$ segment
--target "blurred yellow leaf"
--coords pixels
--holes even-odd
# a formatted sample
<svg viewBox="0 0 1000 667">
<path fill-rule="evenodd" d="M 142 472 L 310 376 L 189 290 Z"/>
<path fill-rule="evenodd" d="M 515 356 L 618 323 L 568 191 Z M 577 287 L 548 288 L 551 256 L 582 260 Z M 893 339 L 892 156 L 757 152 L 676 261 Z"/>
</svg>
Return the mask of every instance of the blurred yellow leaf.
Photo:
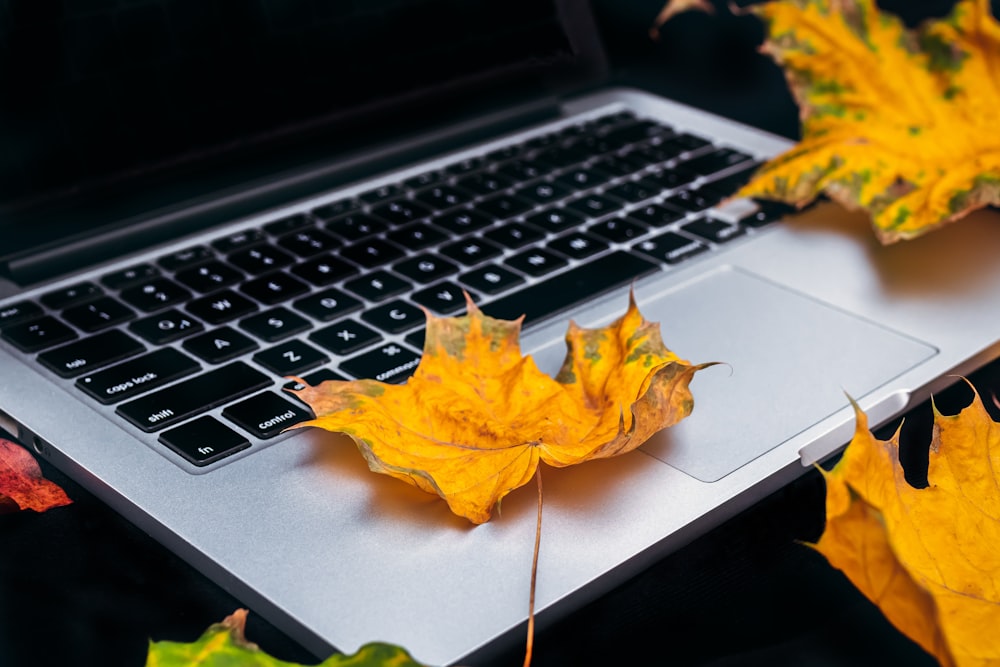
<svg viewBox="0 0 1000 667">
<path fill-rule="evenodd" d="M 762 49 L 781 65 L 800 108 L 804 136 L 796 147 L 764 165 L 739 195 L 774 199 L 803 207 L 823 192 L 849 209 L 863 209 L 870 214 L 878 238 L 885 243 L 913 237 L 957 219 L 978 208 L 1000 203 L 1000 138 L 996 131 L 1000 118 L 1000 27 L 990 13 L 990 0 L 960 0 L 947 18 L 927 22 L 910 31 L 897 17 L 880 11 L 872 0 L 776 0 L 747 8 L 766 23 L 768 37 Z"/>
<path fill-rule="evenodd" d="M 694 403 L 687 384 L 700 366 L 690 365 L 663 346 L 658 325 L 645 321 L 632 300 L 625 316 L 603 329 L 584 329 L 571 324 L 567 336 L 568 354 L 555 380 L 540 371 L 531 357 L 522 356 L 519 345 L 520 321 L 498 320 L 485 315 L 469 300 L 466 316 L 442 319 L 429 314 L 422 362 L 405 385 L 384 384 L 373 380 L 329 382 L 297 392 L 318 417 L 299 426 L 311 425 L 351 435 L 373 471 L 391 475 L 444 498 L 453 512 L 475 523 L 486 522 L 502 496 L 530 481 L 540 461 L 559 467 L 630 452 L 659 430 L 689 415 Z"/>
<path fill-rule="evenodd" d="M 898 459 L 898 434 L 888 441 L 878 441 L 868 431 L 866 416 L 858 410 L 855 436 L 837 465 L 827 475 L 826 530 L 815 547 L 881 609 L 889 621 L 945 665 L 970 666 L 1000 665 L 1000 425 L 991 420 L 977 394 L 971 404 L 956 416 L 943 416 L 935 410 L 927 488 L 915 489 L 907 483 Z"/>
</svg>

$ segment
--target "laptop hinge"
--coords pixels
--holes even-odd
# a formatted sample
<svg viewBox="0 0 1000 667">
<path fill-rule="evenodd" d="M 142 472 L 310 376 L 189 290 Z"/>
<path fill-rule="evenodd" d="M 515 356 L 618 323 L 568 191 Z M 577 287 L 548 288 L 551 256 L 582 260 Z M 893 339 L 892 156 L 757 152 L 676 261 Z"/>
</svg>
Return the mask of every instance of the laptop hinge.
<svg viewBox="0 0 1000 667">
<path fill-rule="evenodd" d="M 464 121 L 450 122 L 435 130 L 356 150 L 333 159 L 322 160 L 262 177 L 136 215 L 123 217 L 110 224 L 100 225 L 101 231 L 78 235 L 24 254 L 11 257 L 0 263 L 0 274 L 23 287 L 117 258 L 263 210 L 321 193 L 383 172 L 480 142 L 557 117 L 560 109 L 558 98 L 552 96 Z M 79 219 L 81 208 L 61 214 Z"/>
</svg>

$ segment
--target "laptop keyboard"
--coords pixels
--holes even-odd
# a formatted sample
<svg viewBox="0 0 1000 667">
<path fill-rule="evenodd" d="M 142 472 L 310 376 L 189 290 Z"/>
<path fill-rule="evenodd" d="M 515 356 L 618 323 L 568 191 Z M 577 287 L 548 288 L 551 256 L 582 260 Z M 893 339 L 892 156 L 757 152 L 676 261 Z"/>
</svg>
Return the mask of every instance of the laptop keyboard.
<svg viewBox="0 0 1000 667">
<path fill-rule="evenodd" d="M 388 382 L 405 382 L 418 364 L 423 342 L 424 308 L 443 316 L 463 312 L 466 292 L 492 316 L 536 322 L 594 296 L 722 246 L 780 217 L 782 207 L 740 200 L 720 205 L 759 165 L 748 154 L 622 111 L 567 127 L 392 184 L 162 256 L 156 259 L 0 308 L 0 335 L 95 403 L 108 406 L 133 429 L 147 433 L 195 466 L 205 466 L 271 439 L 292 424 L 312 417 L 307 408 L 281 389 L 293 374 L 314 385 L 327 379 L 372 378 Z"/>
</svg>

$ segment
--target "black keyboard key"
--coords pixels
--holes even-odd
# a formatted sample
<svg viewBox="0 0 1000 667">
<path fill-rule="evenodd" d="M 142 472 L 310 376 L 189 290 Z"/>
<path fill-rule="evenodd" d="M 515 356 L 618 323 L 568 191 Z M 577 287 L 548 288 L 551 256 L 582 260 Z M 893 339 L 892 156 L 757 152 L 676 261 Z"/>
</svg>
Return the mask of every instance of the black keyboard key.
<svg viewBox="0 0 1000 667">
<path fill-rule="evenodd" d="M 419 350 L 423 350 L 425 342 L 426 332 L 425 328 L 421 328 L 409 334 L 405 338 L 406 343 Z"/>
<path fill-rule="evenodd" d="M 131 305 L 145 312 L 150 312 L 188 300 L 192 296 L 189 291 L 171 280 L 164 278 L 155 278 L 135 285 L 124 290 L 120 294 L 121 298 Z"/>
<path fill-rule="evenodd" d="M 357 267 L 331 254 L 325 254 L 297 265 L 290 269 L 293 274 L 317 286 L 325 286 L 360 272 Z"/>
<path fill-rule="evenodd" d="M 736 224 L 712 218 L 701 218 L 683 225 L 682 224 L 681 229 L 689 234 L 697 236 L 715 243 L 724 243 L 745 234 L 745 229 L 738 224 Z"/>
<path fill-rule="evenodd" d="M 726 148 L 717 148 L 717 149 L 682 162 L 678 166 L 701 176 L 707 176 L 730 168 L 753 159 L 750 155 L 734 149 Z"/>
<path fill-rule="evenodd" d="M 694 151 L 711 145 L 711 141 L 705 138 L 689 133 L 681 133 L 670 137 L 664 143 L 668 142 L 672 145 L 678 147 L 684 151 Z"/>
<path fill-rule="evenodd" d="M 421 284 L 428 284 L 458 272 L 459 267 L 447 260 L 430 254 L 422 254 L 397 263 L 393 267 L 397 272 Z"/>
<path fill-rule="evenodd" d="M 505 260 L 505 264 L 521 272 L 531 276 L 540 277 L 566 265 L 566 260 L 544 249 L 530 249 Z"/>
<path fill-rule="evenodd" d="M 740 224 L 753 228 L 758 228 L 777 221 L 787 215 L 794 213 L 797 209 L 793 206 L 785 203 L 762 200 L 754 200 L 760 210 L 750 216 L 741 219 Z"/>
<path fill-rule="evenodd" d="M 583 224 L 584 218 L 578 213 L 562 208 L 550 208 L 550 209 L 526 218 L 526 222 L 545 230 L 558 233 L 577 228 Z"/>
<path fill-rule="evenodd" d="M 388 222 L 393 225 L 399 225 L 415 221 L 429 216 L 431 212 L 429 208 L 415 201 L 403 198 L 395 200 L 381 205 L 372 209 L 372 214 Z"/>
<path fill-rule="evenodd" d="M 242 362 L 237 361 L 162 389 L 118 406 L 117 413 L 145 432 L 153 432 L 263 388 L 271 384 L 271 379 Z"/>
<path fill-rule="evenodd" d="M 440 253 L 467 266 L 473 266 L 481 262 L 501 255 L 503 251 L 501 247 L 483 239 L 472 237 L 445 246 L 440 249 Z"/>
<path fill-rule="evenodd" d="M 628 218 L 653 227 L 663 227 L 682 219 L 685 218 L 685 214 L 681 211 L 655 204 L 651 204 L 632 210 L 627 215 Z"/>
<path fill-rule="evenodd" d="M 229 262 L 249 273 L 257 275 L 287 266 L 293 262 L 293 257 L 283 251 L 266 244 L 261 244 L 233 252 L 228 257 Z"/>
<path fill-rule="evenodd" d="M 359 199 L 368 204 L 374 204 L 385 201 L 389 199 L 397 196 L 402 192 L 402 188 L 395 183 L 386 184 L 365 192 L 359 195 Z"/>
<path fill-rule="evenodd" d="M 488 227 L 493 224 L 492 218 L 482 213 L 476 211 L 463 209 L 454 211 L 436 217 L 431 221 L 434 225 L 452 234 L 461 235 Z"/>
<path fill-rule="evenodd" d="M 477 211 L 493 218 L 502 221 L 514 217 L 531 209 L 534 206 L 529 201 L 507 194 L 495 195 L 478 203 L 476 206 Z"/>
<path fill-rule="evenodd" d="M 549 204 L 564 198 L 573 193 L 573 189 L 565 186 L 557 182 L 541 181 L 533 184 L 519 188 L 513 192 L 514 195 L 536 204 L 543 205 Z"/>
<path fill-rule="evenodd" d="M 25 352 L 34 352 L 76 339 L 77 335 L 70 327 L 50 316 L 43 316 L 34 319 L 26 320 L 4 327 L 0 336 L 20 349 Z"/>
<path fill-rule="evenodd" d="M 544 239 L 544 234 L 532 227 L 524 224 L 513 222 L 515 223 L 508 223 L 484 233 L 484 237 L 498 244 L 510 249 L 517 249 Z"/>
<path fill-rule="evenodd" d="M 414 189 L 421 189 L 439 182 L 444 179 L 444 174 L 438 170 L 431 170 L 406 179 L 403 183 L 408 187 Z"/>
<path fill-rule="evenodd" d="M 599 217 L 620 210 L 620 204 L 609 198 L 598 194 L 591 194 L 574 200 L 567 203 L 566 207 L 589 217 Z"/>
<path fill-rule="evenodd" d="M 675 264 L 708 250 L 708 246 L 704 244 L 674 232 L 665 232 L 657 237 L 639 242 L 633 248 L 638 251 L 660 261 L 670 264 Z"/>
<path fill-rule="evenodd" d="M 227 326 L 223 326 L 202 334 L 186 339 L 183 343 L 183 348 L 209 363 L 216 364 L 224 362 L 257 349 L 258 344 L 244 334 Z"/>
<path fill-rule="evenodd" d="M 748 182 L 760 166 L 761 163 L 753 161 L 747 163 L 736 170 L 722 177 L 701 186 L 701 189 L 705 189 L 710 190 L 727 197 L 734 194 L 737 190 Z"/>
<path fill-rule="evenodd" d="M 331 231 L 349 241 L 357 241 L 379 233 L 388 229 L 388 225 L 384 222 L 362 212 L 358 211 L 333 220 L 326 227 Z"/>
<path fill-rule="evenodd" d="M 310 334 L 309 338 L 326 349 L 338 355 L 345 355 L 365 347 L 382 339 L 381 335 L 374 330 L 351 319 L 346 319 Z"/>
<path fill-rule="evenodd" d="M 274 373 L 280 376 L 298 375 L 305 371 L 328 362 L 330 358 L 325 354 L 300 340 L 294 339 L 256 353 L 253 357 L 254 361 Z"/>
<path fill-rule="evenodd" d="M 311 325 L 309 321 L 283 307 L 278 307 L 257 314 L 239 321 L 241 328 L 266 342 L 274 342 L 309 329 Z"/>
<path fill-rule="evenodd" d="M 0 307 L 0 329 L 30 319 L 35 318 L 43 314 L 42 308 L 35 303 L 30 301 L 21 301 Z"/>
<path fill-rule="evenodd" d="M 203 325 L 195 319 L 187 316 L 175 309 L 168 310 L 133 322 L 129 325 L 130 330 L 155 345 L 164 344 L 201 331 L 204 329 Z"/>
<path fill-rule="evenodd" d="M 176 279 L 188 287 L 200 293 L 208 293 L 237 283 L 244 278 L 242 273 L 221 262 L 213 260 L 207 263 L 180 271 L 175 274 Z"/>
<path fill-rule="evenodd" d="M 659 267 L 643 259 L 619 250 L 554 276 L 545 281 L 520 290 L 483 306 L 484 312 L 491 316 L 504 319 L 514 319 L 522 315 L 526 315 L 526 323 L 530 325 L 546 317 L 565 310 L 578 303 L 592 299 L 605 292 L 630 283 L 639 277 L 658 271 Z"/>
<path fill-rule="evenodd" d="M 319 206 L 311 211 L 314 216 L 322 220 L 330 220 L 360 209 L 361 205 L 360 201 L 353 199 L 344 199 Z"/>
<path fill-rule="evenodd" d="M 225 236 L 212 242 L 211 245 L 218 251 L 222 253 L 229 253 L 258 243 L 264 240 L 264 235 L 262 231 L 258 229 L 248 229 Z"/>
<path fill-rule="evenodd" d="M 292 304 L 296 309 L 311 317 L 320 321 L 329 321 L 361 308 L 361 301 L 338 290 L 330 288 L 298 300 Z"/>
<path fill-rule="evenodd" d="M 164 348 L 84 377 L 77 380 L 76 386 L 93 398 L 103 404 L 108 404 L 129 398 L 137 394 L 156 388 L 200 370 L 200 366 L 193 360 L 182 353 L 172 348 Z"/>
<path fill-rule="evenodd" d="M 584 259 L 600 252 L 608 248 L 608 244 L 601 240 L 593 236 L 580 232 L 576 232 L 557 238 L 549 243 L 548 247 L 568 257 L 575 259 Z"/>
<path fill-rule="evenodd" d="M 662 189 L 658 184 L 643 179 L 632 181 L 627 181 L 606 190 L 605 194 L 628 203 L 636 203 L 651 198 L 661 193 Z"/>
<path fill-rule="evenodd" d="M 283 236 L 277 241 L 278 245 L 300 257 L 306 258 L 335 249 L 341 244 L 330 235 L 315 228 L 305 228 Z"/>
<path fill-rule="evenodd" d="M 249 440 L 213 417 L 206 415 L 164 432 L 159 437 L 159 441 L 194 465 L 199 467 L 208 465 L 250 447 Z"/>
<path fill-rule="evenodd" d="M 401 383 L 410 377 L 419 364 L 421 355 L 403 346 L 393 343 L 389 343 L 378 348 L 347 360 L 340 364 L 340 369 L 358 378 L 369 378 L 388 383 Z"/>
<path fill-rule="evenodd" d="M 493 172 L 480 172 L 459 180 L 458 185 L 465 189 L 480 195 L 490 195 L 506 189 L 514 184 L 514 180 L 509 177 L 499 173 Z"/>
<path fill-rule="evenodd" d="M 588 231 L 611 242 L 620 243 L 624 243 L 632 241 L 641 236 L 647 231 L 646 227 L 625 219 L 619 218 L 609 218 L 590 227 Z"/>
<path fill-rule="evenodd" d="M 191 314 L 200 319 L 211 324 L 220 324 L 254 312 L 259 308 L 253 301 L 231 290 L 223 290 L 214 294 L 196 299 L 188 303 L 186 308 Z"/>
<path fill-rule="evenodd" d="M 115 299 L 104 296 L 87 303 L 71 307 L 62 312 L 62 317 L 68 322 L 87 332 L 94 332 L 129 320 L 135 317 L 135 312 Z"/>
<path fill-rule="evenodd" d="M 522 277 L 504 268 L 491 264 L 462 274 L 459 278 L 461 282 L 476 290 L 490 295 L 502 292 L 524 282 Z"/>
<path fill-rule="evenodd" d="M 361 316 L 364 321 L 388 333 L 393 334 L 401 333 L 425 322 L 425 315 L 419 308 L 399 300 L 395 300 L 366 312 Z"/>
<path fill-rule="evenodd" d="M 225 408 L 222 413 L 224 417 L 261 439 L 273 438 L 294 424 L 314 418 L 312 413 L 301 405 L 295 404 L 270 391 L 255 395 Z"/>
<path fill-rule="evenodd" d="M 649 163 L 645 159 L 633 159 L 627 153 L 623 155 L 611 155 L 605 156 L 591 163 L 591 168 L 600 170 L 609 174 L 614 177 L 626 176 L 642 169 Z"/>
<path fill-rule="evenodd" d="M 386 263 L 402 257 L 405 252 L 397 246 L 381 239 L 375 238 L 352 245 L 343 249 L 341 256 L 365 268 L 374 268 L 382 266 Z"/>
<path fill-rule="evenodd" d="M 446 240 L 448 236 L 430 224 L 421 222 L 391 231 L 386 235 L 389 240 L 405 248 L 413 250 L 419 250 Z"/>
<path fill-rule="evenodd" d="M 305 212 L 284 217 L 264 225 L 264 230 L 272 236 L 281 236 L 293 231 L 310 225 L 312 220 Z"/>
<path fill-rule="evenodd" d="M 159 270 L 155 267 L 149 264 L 141 264 L 104 275 L 100 281 L 106 286 L 112 289 L 121 289 L 136 283 L 141 282 L 156 277 L 160 275 Z"/>
<path fill-rule="evenodd" d="M 370 301 L 380 301 L 407 291 L 411 287 L 409 283 L 385 271 L 375 271 L 365 276 L 345 283 L 344 287 L 359 296 Z"/>
<path fill-rule="evenodd" d="M 189 266 L 215 258 L 212 252 L 207 246 L 195 246 L 177 251 L 162 257 L 158 261 L 161 267 L 170 271 L 176 271 Z"/>
<path fill-rule="evenodd" d="M 485 161 L 483 157 L 475 156 L 458 161 L 447 166 L 444 170 L 449 174 L 459 176 L 467 174 L 479 169 L 484 165 Z"/>
<path fill-rule="evenodd" d="M 64 378 L 70 378 L 122 360 L 143 352 L 145 348 L 137 341 L 120 330 L 112 330 L 50 350 L 39 355 L 38 360 L 45 366 Z"/>
<path fill-rule="evenodd" d="M 587 190 L 603 184 L 611 180 L 612 176 L 608 172 L 595 168 L 577 168 L 561 174 L 556 180 L 568 188 L 572 191 L 578 191 Z"/>
<path fill-rule="evenodd" d="M 43 304 L 54 310 L 60 309 L 95 298 L 103 293 L 100 287 L 93 283 L 89 282 L 84 282 L 51 291 L 41 296 L 40 299 Z"/>
<path fill-rule="evenodd" d="M 437 185 L 417 193 L 415 199 L 429 208 L 434 211 L 441 211 L 456 207 L 472 200 L 473 195 L 460 189 L 447 185 Z"/>
<path fill-rule="evenodd" d="M 450 282 L 443 282 L 416 292 L 412 296 L 413 300 L 440 315 L 449 315 L 466 309 L 466 299 L 462 289 L 458 286 Z M 475 294 L 469 294 L 475 300 Z"/>
<path fill-rule="evenodd" d="M 679 192 L 665 199 L 664 204 L 674 207 L 680 210 L 691 212 L 698 212 L 710 208 L 724 199 L 724 196 L 706 189 L 699 189 Z"/>
<path fill-rule="evenodd" d="M 692 172 L 678 168 L 667 168 L 643 174 L 643 180 L 650 183 L 654 183 L 664 190 L 670 190 L 682 187 L 694 181 L 698 176 Z"/>
<path fill-rule="evenodd" d="M 245 294 L 265 304 L 270 305 L 285 301 L 309 291 L 308 285 L 286 273 L 278 271 L 250 281 L 241 286 L 240 290 Z"/>
<path fill-rule="evenodd" d="M 497 172 L 518 182 L 523 182 L 533 180 L 541 177 L 552 171 L 552 168 L 543 162 L 531 159 L 523 159 L 512 161 L 502 165 L 497 170 Z"/>
</svg>

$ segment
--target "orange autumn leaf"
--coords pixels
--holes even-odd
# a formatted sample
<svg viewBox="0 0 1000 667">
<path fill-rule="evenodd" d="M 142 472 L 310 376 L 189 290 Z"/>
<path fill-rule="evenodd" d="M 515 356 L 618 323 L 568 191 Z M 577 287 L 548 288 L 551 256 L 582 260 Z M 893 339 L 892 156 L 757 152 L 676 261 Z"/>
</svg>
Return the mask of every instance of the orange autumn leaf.
<svg viewBox="0 0 1000 667">
<path fill-rule="evenodd" d="M 826 529 L 815 547 L 881 609 L 887 619 L 945 666 L 962 667 L 1000 665 L 1000 434 L 1000 425 L 991 420 L 977 394 L 971 404 L 956 416 L 943 416 L 935 410 L 927 488 L 915 489 L 906 482 L 898 456 L 898 434 L 888 441 L 877 441 L 868 430 L 866 416 L 857 409 L 857 430 L 842 459 L 827 476 Z"/>
<path fill-rule="evenodd" d="M 467 316 L 440 319 L 428 313 L 424 353 L 414 374 L 405 385 L 384 384 L 373 380 L 331 381 L 297 391 L 318 417 L 299 426 L 312 425 L 351 436 L 373 471 L 391 475 L 444 498 L 453 512 L 475 523 L 486 522 L 502 497 L 531 480 L 540 462 L 561 467 L 632 451 L 657 431 L 689 415 L 694 403 L 687 384 L 700 366 L 692 366 L 663 346 L 658 325 L 644 320 L 633 300 L 624 316 L 606 328 L 586 329 L 571 324 L 567 334 L 568 354 L 555 380 L 540 371 L 530 356 L 522 356 L 519 345 L 521 320 L 509 321 L 486 317 L 469 299 Z"/>
<path fill-rule="evenodd" d="M 675 16 L 684 12 L 691 11 L 699 11 L 710 14 L 714 13 L 714 5 L 708 0 L 668 0 L 655 19 L 653 25 L 650 30 L 650 37 L 655 40 L 659 38 L 659 30 L 664 24 Z"/>
<path fill-rule="evenodd" d="M 985 206 L 1000 204 L 1000 138 L 995 131 L 1000 121 L 1000 26 L 990 13 L 990 0 L 959 0 L 950 15 L 909 30 L 897 17 L 879 10 L 873 0 L 775 0 L 747 8 L 763 20 L 769 37 L 762 49 L 781 65 L 800 108 L 803 136 L 798 145 L 764 165 L 738 195 L 778 200 L 802 207 L 824 193 L 847 208 L 866 210 L 882 243 L 915 237 Z"/>
<path fill-rule="evenodd" d="M 19 445 L 0 437 L 0 507 L 14 505 L 21 510 L 28 509 L 40 512 L 56 507 L 67 505 L 72 502 L 61 488 L 52 482 L 43 478 L 39 465 L 28 451 Z"/>
</svg>

